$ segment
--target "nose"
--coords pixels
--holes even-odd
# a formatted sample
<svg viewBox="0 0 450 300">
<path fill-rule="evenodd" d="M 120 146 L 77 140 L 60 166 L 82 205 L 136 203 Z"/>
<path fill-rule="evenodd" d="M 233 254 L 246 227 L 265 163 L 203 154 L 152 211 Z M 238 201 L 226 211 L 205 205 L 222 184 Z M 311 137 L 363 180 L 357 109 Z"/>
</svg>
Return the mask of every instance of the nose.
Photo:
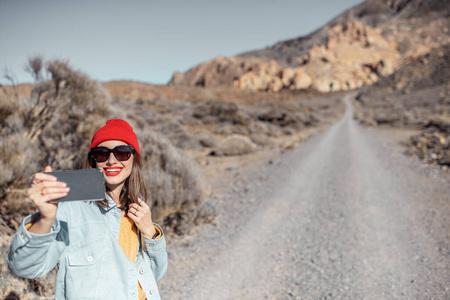
<svg viewBox="0 0 450 300">
<path fill-rule="evenodd" d="M 109 155 L 107 162 L 107 163 L 112 164 L 113 164 L 118 161 L 115 156 L 113 152 L 112 151 Z"/>
</svg>

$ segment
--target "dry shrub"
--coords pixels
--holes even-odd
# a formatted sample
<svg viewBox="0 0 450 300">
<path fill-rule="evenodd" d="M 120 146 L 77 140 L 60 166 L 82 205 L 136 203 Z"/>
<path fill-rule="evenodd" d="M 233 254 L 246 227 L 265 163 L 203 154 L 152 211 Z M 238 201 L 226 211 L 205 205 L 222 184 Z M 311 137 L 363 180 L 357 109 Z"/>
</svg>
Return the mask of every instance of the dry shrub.
<svg viewBox="0 0 450 300">
<path fill-rule="evenodd" d="M 243 155 L 251 153 L 256 151 L 257 147 L 249 138 L 241 135 L 231 135 L 220 142 L 217 147 L 216 150 L 211 153 L 212 155 L 223 156 L 232 156 Z"/>
<path fill-rule="evenodd" d="M 0 175 L 0 215 L 11 228 L 16 228 L 22 217 L 35 209 L 25 197 L 25 190 L 30 183 L 32 174 L 42 170 L 46 165 L 50 165 L 55 169 L 71 169 L 76 168 L 80 165 L 93 133 L 105 122 L 109 115 L 108 104 L 108 95 L 98 83 L 93 81 L 83 74 L 72 69 L 67 62 L 55 60 L 44 64 L 40 57 L 30 59 L 28 68 L 36 80 L 29 98 L 12 97 L 8 95 L 0 95 L 0 113 L 3 118 L 0 123 L 0 131 L 2 138 L 0 145 L 0 167 L 2 167 Z M 41 67 L 46 64 L 46 75 Z M 47 75 L 48 81 L 42 81 Z"/>
<path fill-rule="evenodd" d="M 279 126 L 275 124 L 269 122 L 265 122 L 258 120 L 253 122 L 252 122 L 250 126 L 249 127 L 249 131 L 251 135 L 260 134 L 264 135 L 268 137 L 278 137 L 282 135 L 282 128 Z"/>
<path fill-rule="evenodd" d="M 2 97 L 0 97 L 0 126 L 4 127 L 6 122 L 7 118 L 15 112 L 18 108 L 18 106 L 13 99 L 12 99 L 6 95 Z"/>
<path fill-rule="evenodd" d="M 184 149 L 191 149 L 200 148 L 200 145 L 193 135 L 178 122 L 175 120 L 171 120 L 167 119 L 167 121 L 163 123 L 160 123 L 154 126 L 153 129 L 154 130 L 169 138 L 173 144 L 179 148 Z"/>
<path fill-rule="evenodd" d="M 271 123 L 277 125 L 281 127 L 290 127 L 294 129 L 298 130 L 302 129 L 306 127 L 317 126 L 321 121 L 318 115 L 309 111 L 308 109 L 297 102 L 285 102 L 278 105 L 271 105 L 262 110 L 257 116 L 259 120 L 264 122 Z"/>
<path fill-rule="evenodd" d="M 230 122 L 233 124 L 244 125 L 248 125 L 249 121 L 248 117 L 240 110 L 238 105 L 234 103 L 221 102 L 213 101 L 206 101 L 204 102 L 199 102 L 195 108 L 194 107 L 193 116 L 196 118 L 202 119 L 205 124 L 212 124 L 220 122 Z"/>
<path fill-rule="evenodd" d="M 204 147 L 207 148 L 215 147 L 217 145 L 218 141 L 209 131 L 203 130 L 196 133 L 196 134 L 199 144 Z"/>
<path fill-rule="evenodd" d="M 0 213 L 4 221 L 12 228 L 17 229 L 19 223 L 22 217 L 32 211 L 33 207 L 30 201 L 26 197 L 25 192 L 23 188 L 29 184 L 31 173 L 30 172 L 38 170 L 38 162 L 35 155 L 40 152 L 36 144 L 29 144 L 25 138 L 23 133 L 19 132 L 15 132 L 9 135 L 5 135 L 0 144 L 0 182 L 1 192 Z"/>
<path fill-rule="evenodd" d="M 255 134 L 250 134 L 250 136 L 249 136 L 252 142 L 259 146 L 265 146 L 270 145 L 270 141 L 267 135 L 260 133 L 253 133 Z"/>
<path fill-rule="evenodd" d="M 140 129 L 136 131 L 139 137 L 143 163 L 144 177 L 146 181 L 153 214 L 155 220 L 167 226 L 167 228 L 179 234 L 188 232 L 192 223 L 200 222 L 200 219 L 204 217 L 203 205 L 203 183 L 200 172 L 195 161 L 175 148 L 169 140 L 157 133 L 147 130 Z"/>
</svg>

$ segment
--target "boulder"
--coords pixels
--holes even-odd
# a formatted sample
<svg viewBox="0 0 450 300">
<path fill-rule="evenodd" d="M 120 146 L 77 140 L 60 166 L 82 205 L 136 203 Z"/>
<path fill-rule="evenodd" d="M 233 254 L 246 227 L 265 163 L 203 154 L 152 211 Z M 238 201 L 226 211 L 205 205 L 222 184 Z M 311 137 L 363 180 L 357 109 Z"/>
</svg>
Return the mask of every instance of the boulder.
<svg viewBox="0 0 450 300">
<path fill-rule="evenodd" d="M 300 89 L 306 89 L 310 87 L 313 81 L 311 77 L 301 68 L 299 68 L 296 73 L 294 78 L 293 85 L 297 90 Z"/>
<path fill-rule="evenodd" d="M 282 76 L 281 78 L 283 86 L 287 88 L 291 86 L 294 82 L 294 80 L 298 71 L 298 68 L 284 68 L 282 72 Z"/>
<path fill-rule="evenodd" d="M 236 156 L 248 154 L 253 152 L 257 150 L 257 147 L 248 137 L 240 135 L 231 135 L 220 142 L 217 146 L 216 150 L 211 153 L 211 154 L 219 156 Z"/>
</svg>

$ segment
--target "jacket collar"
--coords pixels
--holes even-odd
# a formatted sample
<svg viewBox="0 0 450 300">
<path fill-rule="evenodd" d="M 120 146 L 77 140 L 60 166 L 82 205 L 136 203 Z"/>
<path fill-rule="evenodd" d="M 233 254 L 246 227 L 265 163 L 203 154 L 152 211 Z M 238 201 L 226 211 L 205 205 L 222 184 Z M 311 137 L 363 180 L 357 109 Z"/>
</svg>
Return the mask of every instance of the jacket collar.
<svg viewBox="0 0 450 300">
<path fill-rule="evenodd" d="M 108 207 L 105 207 L 99 206 L 103 209 L 101 210 L 107 211 L 111 210 L 113 208 L 117 207 L 117 205 L 115 201 L 106 193 L 105 194 L 105 198 L 107 202 Z"/>
</svg>

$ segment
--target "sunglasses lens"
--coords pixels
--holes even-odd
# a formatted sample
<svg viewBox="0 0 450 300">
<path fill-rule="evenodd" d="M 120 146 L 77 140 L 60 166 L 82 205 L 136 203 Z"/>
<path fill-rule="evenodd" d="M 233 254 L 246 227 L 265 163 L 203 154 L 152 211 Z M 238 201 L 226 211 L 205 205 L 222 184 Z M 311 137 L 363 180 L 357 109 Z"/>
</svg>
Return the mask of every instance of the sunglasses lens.
<svg viewBox="0 0 450 300">
<path fill-rule="evenodd" d="M 108 149 L 98 148 L 94 150 L 93 149 L 92 154 L 96 162 L 104 162 L 108 159 L 109 155 L 109 153 Z"/>
<path fill-rule="evenodd" d="M 117 146 L 113 151 L 114 154 L 118 160 L 123 161 L 127 160 L 130 158 L 132 150 L 132 148 L 128 146 Z"/>
</svg>

